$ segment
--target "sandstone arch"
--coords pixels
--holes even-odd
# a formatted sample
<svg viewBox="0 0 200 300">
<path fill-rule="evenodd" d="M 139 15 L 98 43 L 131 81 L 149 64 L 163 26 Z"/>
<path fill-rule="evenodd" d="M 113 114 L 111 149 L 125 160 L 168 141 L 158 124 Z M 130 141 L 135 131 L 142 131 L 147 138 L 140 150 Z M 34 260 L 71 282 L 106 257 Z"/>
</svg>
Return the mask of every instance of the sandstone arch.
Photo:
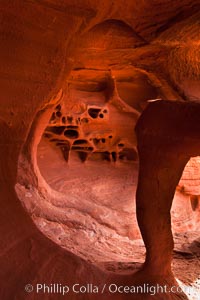
<svg viewBox="0 0 200 300">
<path fill-rule="evenodd" d="M 4 287 L 1 291 L 1 298 L 6 300 L 15 299 L 34 299 L 34 295 L 27 295 L 24 291 L 24 286 L 28 281 L 35 284 L 38 280 L 50 282 L 54 280 L 62 281 L 67 280 L 71 285 L 73 278 L 68 274 L 77 274 L 76 279 L 100 283 L 103 281 L 108 282 L 115 280 L 121 282 L 132 282 L 133 276 L 120 276 L 103 271 L 70 252 L 62 250 L 59 246 L 49 240 L 37 229 L 27 213 L 19 203 L 19 199 L 14 189 L 17 179 L 17 170 L 20 152 L 24 144 L 28 141 L 26 153 L 29 164 L 26 170 L 31 171 L 32 156 L 30 157 L 33 135 L 34 131 L 30 131 L 41 112 L 50 109 L 61 90 L 65 88 L 66 79 L 69 79 L 70 70 L 85 67 L 77 59 L 77 38 L 95 25 L 103 23 L 105 19 L 114 20 L 119 20 L 118 26 L 123 22 L 130 25 L 141 39 L 149 42 L 143 47 L 136 47 L 132 52 L 126 51 L 109 56 L 100 52 L 98 57 L 88 52 L 80 55 L 83 62 L 84 54 L 87 58 L 87 68 L 96 68 L 100 66 L 104 69 L 120 60 L 121 65 L 141 69 L 149 74 L 149 78 L 160 79 L 151 82 L 157 83 L 156 89 L 161 89 L 158 94 L 165 95 L 164 99 L 181 100 L 183 95 L 175 87 L 171 88 L 170 72 L 164 63 L 166 57 L 169 53 L 165 43 L 158 41 L 151 43 L 163 30 L 177 23 L 177 11 L 181 11 L 178 17 L 186 19 L 190 15 L 190 23 L 193 23 L 192 16 L 199 7 L 199 1 L 156 1 L 152 3 L 148 1 L 117 1 L 114 5 L 109 1 L 78 1 L 73 5 L 68 1 L 30 1 L 26 3 L 20 0 L 1 2 L 1 59 L 0 70 L 1 102 L 0 111 L 2 123 L 0 132 L 1 148 L 1 208 L 0 212 L 1 228 L 1 272 L 0 277 Z M 30 172 L 30 181 L 37 187 L 36 192 L 40 191 L 39 172 L 36 177 Z M 31 195 L 30 191 L 25 191 L 26 201 Z M 198 23 L 194 23 L 194 32 L 198 32 Z M 48 295 L 42 295 L 42 299 L 50 299 Z M 148 274 L 148 278 L 141 277 L 143 282 L 152 276 Z M 193 96 L 197 101 L 199 96 Z M 189 101 L 190 96 L 184 98 Z M 84 299 L 89 299 L 87 294 Z M 150 295 L 144 295 L 147 299 Z M 124 297 L 119 295 L 119 299 Z"/>
</svg>

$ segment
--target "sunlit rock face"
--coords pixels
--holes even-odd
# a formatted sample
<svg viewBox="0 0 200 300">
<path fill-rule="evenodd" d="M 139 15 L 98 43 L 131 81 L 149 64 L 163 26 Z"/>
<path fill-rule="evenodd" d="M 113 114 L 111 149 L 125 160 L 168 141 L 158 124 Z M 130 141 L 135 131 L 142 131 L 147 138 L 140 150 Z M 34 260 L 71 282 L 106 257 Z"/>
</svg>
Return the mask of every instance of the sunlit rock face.
<svg viewBox="0 0 200 300">
<path fill-rule="evenodd" d="M 0 219 L 1 223 L 1 281 L 4 287 L 0 292 L 2 300 L 34 298 L 34 294 L 28 296 L 24 292 L 24 284 L 40 282 L 71 284 L 78 282 L 102 284 L 116 281 L 122 284 L 152 282 L 152 272 L 141 273 L 135 282 L 133 274 L 144 261 L 146 252 L 136 219 L 135 195 L 137 186 L 139 162 L 135 129 L 138 119 L 150 102 L 160 100 L 199 101 L 199 0 L 114 1 L 67 1 L 53 0 L 25 2 L 18 0 L 1 2 L 1 44 L 0 83 L 1 89 L 0 122 L 1 157 L 0 163 L 1 201 Z M 193 158 L 189 162 L 177 187 L 171 212 L 173 233 L 175 238 L 175 257 L 173 264 L 175 275 L 187 285 L 191 284 L 197 288 L 199 245 L 199 158 Z M 126 295 L 128 299 L 144 300 L 153 298 L 148 295 Z M 163 295 L 157 295 L 159 300 L 177 299 L 177 295 Z M 83 299 L 102 299 L 102 295 L 84 295 Z M 161 266 L 156 277 L 163 283 L 163 270 Z M 121 295 L 108 295 L 104 299 L 124 299 Z M 164 281 L 173 284 L 173 276 L 166 274 Z M 42 294 L 41 300 L 50 299 L 48 294 Z M 155 250 L 157 257 L 164 257 L 163 253 Z M 70 295 L 71 299 L 77 299 L 76 295 Z M 153 232 L 150 225 L 149 232 Z M 188 264 L 191 271 L 189 275 Z"/>
</svg>

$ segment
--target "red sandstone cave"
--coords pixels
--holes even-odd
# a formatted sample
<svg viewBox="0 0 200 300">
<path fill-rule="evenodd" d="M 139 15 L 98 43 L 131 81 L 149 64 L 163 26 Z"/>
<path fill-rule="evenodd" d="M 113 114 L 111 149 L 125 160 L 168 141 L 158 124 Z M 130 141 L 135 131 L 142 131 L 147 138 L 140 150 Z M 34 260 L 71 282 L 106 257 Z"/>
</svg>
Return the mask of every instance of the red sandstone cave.
<svg viewBox="0 0 200 300">
<path fill-rule="evenodd" d="M 1 234 L 0 279 L 1 283 L 0 300 L 66 299 L 75 300 L 123 299 L 146 300 L 200 300 L 200 83 L 200 0 L 134 0 L 99 1 L 83 0 L 7 0 L 0 3 L 0 24 L 1 47 L 0 82 L 1 86 L 0 125 L 1 152 L 0 161 L 0 190 L 1 196 L 0 225 Z M 148 290 L 137 293 L 124 292 L 126 286 L 167 286 L 168 292 L 157 291 L 154 295 Z M 64 296 L 57 290 L 51 291 L 37 290 L 37 284 L 69 286 L 69 292 Z M 74 283 L 87 288 L 84 292 L 73 291 Z M 108 288 L 115 285 L 120 288 L 115 292 Z M 96 294 L 94 286 L 99 288 Z"/>
</svg>

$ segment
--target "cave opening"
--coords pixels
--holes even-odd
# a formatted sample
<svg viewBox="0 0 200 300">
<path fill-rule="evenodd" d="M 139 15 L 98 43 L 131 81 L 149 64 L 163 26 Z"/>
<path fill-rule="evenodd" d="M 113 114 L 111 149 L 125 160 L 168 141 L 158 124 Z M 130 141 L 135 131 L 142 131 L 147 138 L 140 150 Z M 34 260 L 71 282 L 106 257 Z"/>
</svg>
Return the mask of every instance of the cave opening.
<svg viewBox="0 0 200 300">
<path fill-rule="evenodd" d="M 146 71 L 127 65 L 122 66 L 116 61 L 111 70 L 107 64 L 103 70 L 99 66 L 103 55 L 109 50 L 109 60 L 113 55 L 112 51 L 116 51 L 116 44 L 120 36 L 122 28 L 117 21 L 111 20 L 108 35 L 105 34 L 105 23 L 97 25 L 84 36 L 85 42 L 84 50 L 78 54 L 79 58 L 69 76 L 67 88 L 65 88 L 59 104 L 55 104 L 46 123 L 42 137 L 37 148 L 37 164 L 42 176 L 50 188 L 58 193 L 52 203 L 66 209 L 73 203 L 73 209 L 86 213 L 92 219 L 83 231 L 79 229 L 79 225 L 73 227 L 73 231 L 77 233 L 77 238 L 80 242 L 80 248 L 75 250 L 81 252 L 82 257 L 99 262 L 109 259 L 129 261 L 135 259 L 141 261 L 144 256 L 144 247 L 136 220 L 135 201 L 138 173 L 138 165 L 137 144 L 134 130 L 138 117 L 151 98 L 165 98 L 163 91 L 156 87 Z M 197 196 L 183 193 L 182 180 L 177 189 L 172 209 L 172 225 L 175 236 L 189 230 L 196 230 L 197 226 L 196 218 L 198 205 Z M 64 232 L 71 229 L 66 225 L 61 226 L 61 236 L 54 236 L 53 229 L 51 238 L 71 251 L 73 251 L 74 236 L 66 238 Z M 143 42 L 133 31 L 131 36 L 129 27 L 126 47 L 129 48 L 134 39 L 134 47 Z M 99 243 L 91 259 L 90 245 L 99 236 L 100 240 L 105 239 L 104 243 Z M 112 235 L 112 247 L 109 246 L 107 251 L 103 251 L 103 245 L 107 245 L 108 241 Z M 113 50 L 107 43 L 108 37 L 114 39 Z M 95 60 L 91 62 L 87 55 L 91 54 L 93 50 Z M 138 252 L 132 253 L 132 248 L 140 245 Z M 77 68 L 76 64 L 85 64 L 85 68 Z M 82 244 L 82 235 L 85 235 L 85 248 Z M 116 253 L 117 246 L 121 248 L 121 255 Z M 94 53 L 98 43 L 99 53 Z M 68 200 L 58 200 L 62 199 L 66 193 Z M 101 229 L 106 235 L 101 237 Z M 118 53 L 118 59 L 121 54 L 121 48 Z M 98 229 L 89 229 L 92 225 Z M 191 202 L 187 200 L 191 196 Z M 92 34 L 93 40 L 89 39 Z"/>
<path fill-rule="evenodd" d="M 139 165 L 137 149 L 137 143 L 134 128 L 141 113 L 148 104 L 148 100 L 160 98 L 166 99 L 165 91 L 161 90 L 151 77 L 148 71 L 128 64 L 117 64 L 121 53 L 121 47 L 116 47 L 122 28 L 112 20 L 112 25 L 108 34 L 104 34 L 104 23 L 99 25 L 90 31 L 88 36 L 92 35 L 93 39 L 85 37 L 87 43 L 75 64 L 69 76 L 67 85 L 58 104 L 49 107 L 48 116 L 45 120 L 45 126 L 37 146 L 37 167 L 42 178 L 45 182 L 45 191 L 48 205 L 57 211 L 52 215 L 48 211 L 34 216 L 34 221 L 42 232 L 60 246 L 97 265 L 104 265 L 105 269 L 111 266 L 119 272 L 119 262 L 124 263 L 126 272 L 130 267 L 132 262 L 140 264 L 144 261 L 145 249 L 136 220 L 135 201 Z M 175 253 L 182 253 L 183 256 L 190 251 L 189 246 L 185 250 L 182 243 L 185 233 L 194 232 L 195 237 L 199 222 L 199 210 L 198 199 L 199 193 L 186 192 L 186 181 L 184 177 L 187 172 L 187 168 L 176 191 L 171 213 L 172 217 L 172 225 L 176 243 Z M 107 60 L 112 62 L 115 50 L 118 49 L 117 58 L 111 68 L 106 62 L 102 71 L 102 55 L 107 55 Z M 134 34 L 134 48 L 143 45 L 144 41 Z M 129 50 L 133 44 L 133 35 L 128 34 L 126 46 Z M 112 37 L 115 42 L 111 46 L 107 42 L 108 37 Z M 197 166 L 198 157 L 193 165 Z M 85 67 L 78 68 L 79 64 Z M 99 52 L 95 54 L 97 47 Z M 191 181 L 195 178 L 191 177 Z"/>
</svg>

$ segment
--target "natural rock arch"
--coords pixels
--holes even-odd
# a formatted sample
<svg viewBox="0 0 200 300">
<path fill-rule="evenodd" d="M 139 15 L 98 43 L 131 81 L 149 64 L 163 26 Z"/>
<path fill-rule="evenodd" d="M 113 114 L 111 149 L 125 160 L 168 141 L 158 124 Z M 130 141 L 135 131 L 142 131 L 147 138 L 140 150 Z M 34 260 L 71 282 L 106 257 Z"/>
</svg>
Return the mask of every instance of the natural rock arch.
<svg viewBox="0 0 200 300">
<path fill-rule="evenodd" d="M 191 15 L 198 9 L 199 1 L 166 1 L 163 6 L 162 1 L 157 1 L 153 4 L 148 1 L 118 1 L 114 5 L 107 1 L 77 1 L 76 5 L 72 6 L 70 1 L 44 1 L 26 2 L 18 0 L 2 2 L 1 36 L 2 40 L 1 47 L 1 102 L 0 111 L 2 120 L 0 133 L 2 157 L 1 162 L 1 210 L 0 214 L 2 235 L 1 244 L 1 281 L 4 286 L 0 296 L 4 299 L 34 299 L 34 295 L 27 295 L 24 291 L 24 287 L 27 281 L 34 284 L 38 281 L 46 281 L 50 283 L 54 280 L 65 283 L 66 279 L 70 285 L 73 280 L 71 274 L 78 274 L 76 280 L 84 280 L 101 284 L 102 281 L 111 282 L 115 280 L 121 282 L 132 282 L 132 276 L 113 276 L 86 262 L 75 255 L 63 250 L 44 236 L 35 226 L 26 211 L 20 205 L 14 187 L 17 180 L 17 170 L 20 153 L 24 144 L 28 162 L 24 167 L 29 171 L 30 179 L 38 189 L 34 190 L 41 195 L 37 177 L 32 171 L 33 160 L 30 152 L 34 150 L 32 141 L 34 132 L 35 121 L 41 113 L 51 105 L 63 86 L 74 63 L 74 54 L 76 46 L 76 40 L 86 27 L 91 28 L 96 24 L 104 22 L 106 18 L 129 24 L 139 36 L 148 41 L 147 47 L 138 48 L 128 59 L 124 52 L 121 58 L 122 64 L 130 63 L 134 66 L 159 77 L 158 87 L 164 85 L 167 99 L 181 99 L 179 93 L 170 88 L 170 84 L 167 79 L 168 74 L 162 64 L 168 49 L 160 41 L 151 45 L 151 41 L 168 25 L 176 23 L 177 10 L 180 10 L 180 17 L 184 18 Z M 99 62 L 104 68 L 108 60 L 111 64 L 120 57 L 113 56 Z M 91 56 L 88 64 L 89 68 L 96 66 Z M 42 299 L 52 299 L 47 295 L 42 295 Z M 30 190 L 26 195 L 27 199 L 31 196 Z M 144 277 L 140 277 L 140 282 L 145 282 Z M 25 179 L 29 190 L 29 180 Z M 148 280 L 152 276 L 147 274 Z M 144 295 L 147 299 L 150 295 Z M 199 29 L 197 23 L 195 28 Z M 34 209 L 31 215 L 34 216 Z M 81 67 L 77 62 L 77 67 Z M 86 294 L 85 299 L 89 298 Z"/>
</svg>

